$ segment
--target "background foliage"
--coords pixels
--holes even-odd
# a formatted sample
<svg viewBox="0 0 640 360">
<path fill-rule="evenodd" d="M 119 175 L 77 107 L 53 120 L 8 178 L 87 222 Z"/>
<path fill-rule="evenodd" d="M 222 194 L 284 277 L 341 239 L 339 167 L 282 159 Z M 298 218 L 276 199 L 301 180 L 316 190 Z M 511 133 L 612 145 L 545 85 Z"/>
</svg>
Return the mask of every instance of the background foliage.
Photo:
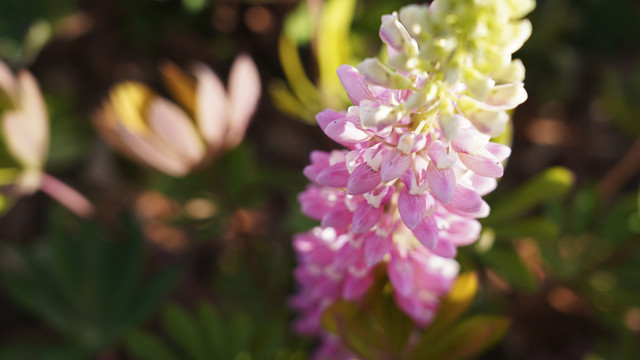
<svg viewBox="0 0 640 360">
<path fill-rule="evenodd" d="M 81 0 L 29 1 L 7 0 L 0 11 L 0 57 L 15 68 L 26 67 L 39 79 L 51 117 L 51 144 L 47 170 L 82 191 L 97 207 L 97 217 L 90 222 L 79 220 L 40 194 L 3 204 L 5 215 L 0 221 L 0 359 L 306 359 L 315 344 L 293 336 L 288 325 L 294 315 L 287 308 L 287 296 L 293 292 L 291 235 L 315 225 L 299 213 L 296 195 L 307 184 L 301 172 L 311 150 L 336 147 L 312 123 L 314 113 L 326 107 L 342 108 L 348 103 L 335 74 L 336 66 L 379 53 L 377 35 L 380 17 L 410 2 L 402 0 L 252 1 L 193 0 Z M 531 16 L 533 35 L 518 54 L 527 68 L 528 101 L 515 111 L 513 123 L 513 153 L 498 190 L 487 198 L 493 209 L 478 243 L 462 250 L 459 258 L 465 271 L 477 271 L 478 294 L 466 299 L 442 331 L 472 344 L 478 319 L 505 335 L 481 359 L 637 359 L 640 354 L 640 197 L 638 191 L 640 163 L 640 45 L 640 5 L 634 0 L 540 0 Z M 167 58 L 184 67 L 197 60 L 209 64 L 224 80 L 233 58 L 242 51 L 251 55 L 259 67 L 265 92 L 244 143 L 206 168 L 179 180 L 142 167 L 111 152 L 98 137 L 89 120 L 113 84 L 126 79 L 142 81 L 161 91 L 158 63 Z M 348 304 L 336 304 L 352 315 L 356 328 L 365 316 L 385 330 L 385 316 L 349 312 Z M 445 336 L 438 346 L 426 346 L 434 359 L 450 345 Z M 396 331 L 384 351 L 393 351 L 406 340 Z M 468 353 L 459 349 L 458 359 L 475 353 L 471 344 Z M 327 312 L 325 326 L 338 332 Z M 402 313 L 397 321 L 391 329 L 402 329 Z M 508 331 L 501 321 L 510 318 Z"/>
</svg>

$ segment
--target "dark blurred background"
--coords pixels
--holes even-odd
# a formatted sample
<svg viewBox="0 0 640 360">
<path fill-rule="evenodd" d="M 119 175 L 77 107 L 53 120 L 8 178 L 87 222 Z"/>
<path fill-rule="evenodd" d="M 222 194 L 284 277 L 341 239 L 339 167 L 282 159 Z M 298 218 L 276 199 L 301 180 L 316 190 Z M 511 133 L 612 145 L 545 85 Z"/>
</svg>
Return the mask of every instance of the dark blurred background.
<svg viewBox="0 0 640 360">
<path fill-rule="evenodd" d="M 0 57 L 14 69 L 27 68 L 38 79 L 49 110 L 51 136 L 46 170 L 84 194 L 96 207 L 95 220 L 82 221 L 41 193 L 17 199 L 5 198 L 0 226 L 0 359 L 306 359 L 314 346 L 313 340 L 297 338 L 291 331 L 287 298 L 295 289 L 291 273 L 295 261 L 290 247 L 292 235 L 315 225 L 299 213 L 296 196 L 307 184 L 301 172 L 312 150 L 337 148 L 313 123 L 313 114 L 325 107 L 346 108 L 348 100 L 340 88 L 333 64 L 352 64 L 379 53 L 379 17 L 412 2 L 395 0 L 325 1 L 111 0 L 3 0 L 0 12 Z M 528 101 L 515 110 L 510 132 L 513 152 L 498 190 L 486 198 L 493 209 L 478 243 L 462 250 L 459 258 L 464 270 L 477 270 L 482 284 L 471 312 L 504 314 L 513 320 L 509 332 L 484 359 L 638 359 L 640 355 L 640 222 L 638 193 L 640 158 L 640 4 L 636 0 L 540 0 L 530 17 L 534 34 L 517 54 L 527 68 Z M 94 129 L 92 117 L 108 96 L 110 88 L 122 80 L 139 80 L 167 98 L 157 65 L 168 59 L 185 69 L 198 60 L 210 66 L 225 83 L 234 58 L 242 52 L 252 56 L 260 72 L 263 95 L 243 143 L 206 167 L 180 179 L 143 167 L 111 150 Z"/>
</svg>

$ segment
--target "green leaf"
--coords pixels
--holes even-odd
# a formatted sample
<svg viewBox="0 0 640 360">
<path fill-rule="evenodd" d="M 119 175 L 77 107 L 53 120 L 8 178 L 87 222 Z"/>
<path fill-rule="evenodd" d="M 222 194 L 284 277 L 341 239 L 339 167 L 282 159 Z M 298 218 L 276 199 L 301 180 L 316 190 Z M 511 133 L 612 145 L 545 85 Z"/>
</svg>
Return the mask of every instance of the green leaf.
<svg viewBox="0 0 640 360">
<path fill-rule="evenodd" d="M 235 313 L 231 320 L 230 330 L 231 334 L 230 345 L 232 351 L 231 354 L 236 356 L 250 350 L 250 346 L 253 339 L 253 335 L 251 318 L 245 313 Z"/>
<path fill-rule="evenodd" d="M 536 291 L 538 287 L 538 283 L 535 277 L 528 267 L 521 260 L 517 253 L 511 249 L 505 249 L 497 247 L 493 247 L 491 250 L 480 255 L 483 260 L 503 278 L 515 288 L 525 291 Z"/>
<path fill-rule="evenodd" d="M 376 323 L 382 330 L 389 341 L 392 348 L 387 350 L 399 355 L 403 353 L 414 326 L 413 321 L 403 312 L 398 308 L 393 297 L 393 293 L 385 277 L 382 281 L 377 281 L 382 286 L 373 286 L 369 293 L 369 300 L 368 302 L 372 316 Z"/>
<path fill-rule="evenodd" d="M 312 35 L 312 30 L 316 26 L 311 22 L 317 19 L 309 16 L 309 10 L 306 2 L 299 2 L 299 5 L 292 11 L 286 17 L 283 24 L 283 33 L 287 38 L 292 40 L 296 45 L 303 45 L 310 42 Z"/>
<path fill-rule="evenodd" d="M 129 307 L 129 310 L 122 320 L 123 326 L 132 326 L 145 320 L 156 307 L 174 283 L 179 273 L 177 268 L 166 270 L 156 275 L 140 286 L 136 298 L 136 302 Z"/>
<path fill-rule="evenodd" d="M 226 351 L 226 346 L 228 343 L 227 333 L 225 330 L 225 326 L 218 312 L 207 302 L 201 302 L 198 308 L 198 319 L 203 333 L 205 344 L 207 344 L 208 354 L 211 359 L 221 359 L 225 357 Z"/>
<path fill-rule="evenodd" d="M 495 201 L 493 205 L 491 215 L 483 222 L 486 224 L 495 224 L 516 216 L 548 201 L 565 195 L 571 188 L 574 182 L 574 176 L 568 169 L 561 167 L 553 167 L 536 176 L 514 191 L 507 196 L 503 196 L 499 201 Z"/>
<path fill-rule="evenodd" d="M 321 110 L 322 107 L 320 94 L 313 83 L 306 74 L 295 43 L 284 35 L 281 35 L 278 43 L 278 50 L 281 64 L 286 78 L 294 93 L 304 106 L 314 112 Z"/>
<path fill-rule="evenodd" d="M 356 4 L 356 0 L 327 0 L 323 9 L 319 24 L 317 44 L 318 48 L 317 52 L 320 78 L 320 86 L 324 94 L 343 94 L 342 86 L 336 74 L 336 70 L 340 65 L 349 63 L 351 55 L 350 42 L 349 34 L 355 10 Z M 326 104 L 330 106 L 343 105 L 341 104 Z"/>
<path fill-rule="evenodd" d="M 269 84 L 269 92 L 273 103 L 280 111 L 290 116 L 301 119 L 310 124 L 315 124 L 315 112 L 309 109 L 292 93 L 284 82 L 276 79 Z"/>
<path fill-rule="evenodd" d="M 204 7 L 208 4 L 209 0 L 182 0 L 183 7 L 189 12 L 192 13 L 196 13 L 204 9 Z"/>
<path fill-rule="evenodd" d="M 188 354 L 191 359 L 198 360 L 207 360 L 208 358 L 205 344 L 195 320 L 191 317 L 182 309 L 175 305 L 169 305 L 164 312 L 163 324 L 163 328 L 180 347 Z"/>
<path fill-rule="evenodd" d="M 179 360 L 179 357 L 173 354 L 171 350 L 165 346 L 163 342 L 156 337 L 144 331 L 136 330 L 132 330 L 127 335 L 125 339 L 125 345 L 128 351 L 133 354 L 134 357 L 141 360 Z"/>
<path fill-rule="evenodd" d="M 374 359 L 379 358 L 378 354 L 379 350 L 375 346 L 380 343 L 380 338 L 374 333 L 372 328 L 359 305 L 353 302 L 343 301 L 338 301 L 327 308 L 322 315 L 321 322 L 323 326 L 326 330 L 339 336 L 344 344 L 353 352 L 367 359 Z"/>
<path fill-rule="evenodd" d="M 483 351 L 493 345 L 504 336 L 510 324 L 509 320 L 503 317 L 482 315 L 467 319 L 445 333 L 441 333 L 437 340 L 432 342 L 430 346 L 425 351 L 413 353 L 411 359 L 416 360 L 422 359 L 437 360 L 451 360 L 466 359 Z"/>
<path fill-rule="evenodd" d="M 476 274 L 472 272 L 468 272 L 463 274 L 459 275 L 450 291 L 442 300 L 439 307 L 434 320 L 424 331 L 419 344 L 414 351 L 417 353 L 421 353 L 431 346 L 431 342 L 436 341 L 442 334 L 447 332 L 452 323 L 464 313 L 474 301 L 478 287 L 478 279 Z"/>
<path fill-rule="evenodd" d="M 0 347 L 0 360 L 78 360 L 85 360 L 91 358 L 93 354 L 88 354 L 86 350 L 74 346 L 66 345 L 60 345 L 28 344 L 18 344 L 12 343 Z"/>
</svg>

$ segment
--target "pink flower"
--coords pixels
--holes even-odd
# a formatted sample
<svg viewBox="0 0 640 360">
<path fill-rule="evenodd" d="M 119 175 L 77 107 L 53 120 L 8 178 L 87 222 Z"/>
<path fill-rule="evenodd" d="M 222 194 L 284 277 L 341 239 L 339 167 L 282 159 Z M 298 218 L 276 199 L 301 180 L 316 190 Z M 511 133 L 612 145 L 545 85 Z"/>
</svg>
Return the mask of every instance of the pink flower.
<svg viewBox="0 0 640 360">
<path fill-rule="evenodd" d="M 389 60 L 386 65 L 377 59 L 367 59 L 355 67 L 343 65 L 337 69 L 338 76 L 353 106 L 342 112 L 326 110 L 317 114 L 316 119 L 323 133 L 346 148 L 329 153 L 314 151 L 304 173 L 312 183 L 299 197 L 304 213 L 322 223 L 308 234 L 298 235 L 294 241 L 300 264 L 295 273 L 301 289 L 294 299 L 293 305 L 302 315 L 296 323 L 298 330 L 321 336 L 320 317 L 326 307 L 341 299 L 359 301 L 369 289 L 375 269 L 384 269 L 391 285 L 396 305 L 420 326 L 427 326 L 437 310 L 440 299 L 451 287 L 459 271 L 459 264 L 454 260 L 458 247 L 469 245 L 478 239 L 482 227 L 477 219 L 488 216 L 490 209 L 482 197 L 496 187 L 496 179 L 504 174 L 503 162 L 510 154 L 510 148 L 490 140 L 503 132 L 508 116 L 505 111 L 514 108 L 527 98 L 522 82 L 524 70 L 519 61 L 511 61 L 511 55 L 525 38 L 528 23 L 521 21 L 523 34 L 503 49 L 498 49 L 490 36 L 480 32 L 469 35 L 482 44 L 503 52 L 500 63 L 487 64 L 488 55 L 472 46 L 464 48 L 465 35 L 446 29 L 434 37 L 425 23 L 443 27 L 451 26 L 439 12 L 454 9 L 470 16 L 452 13 L 452 20 L 467 21 L 481 10 L 490 18 L 495 7 L 463 3 L 435 0 L 430 7 L 417 5 L 405 7 L 399 14 L 383 15 L 380 36 L 387 46 Z M 507 22 L 521 20 L 517 17 L 502 19 Z M 478 22 L 486 21 L 483 16 L 476 16 Z"/>
</svg>

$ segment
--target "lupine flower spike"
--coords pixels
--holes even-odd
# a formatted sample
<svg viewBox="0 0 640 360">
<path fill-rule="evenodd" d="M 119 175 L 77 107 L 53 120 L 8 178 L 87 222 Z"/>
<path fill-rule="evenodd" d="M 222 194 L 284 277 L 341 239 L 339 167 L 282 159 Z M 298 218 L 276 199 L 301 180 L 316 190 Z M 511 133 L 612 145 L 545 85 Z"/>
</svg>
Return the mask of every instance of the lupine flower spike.
<svg viewBox="0 0 640 360">
<path fill-rule="evenodd" d="M 7 65 L 0 61 L 0 107 L 2 111 L 2 122 L 4 141 L 10 154 L 17 164 L 19 168 L 3 168 L 3 185 L 10 185 L 11 195 L 17 197 L 29 195 L 40 189 L 78 215 L 83 217 L 90 216 L 93 212 L 93 207 L 87 199 L 76 191 L 54 177 L 43 171 L 47 156 L 49 143 L 49 123 L 46 106 L 36 80 L 28 71 L 22 70 L 15 77 Z"/>
<path fill-rule="evenodd" d="M 241 141 L 260 97 L 260 79 L 256 66 L 248 56 L 242 55 L 233 63 L 227 91 L 218 77 L 205 65 L 197 63 L 192 72 L 194 77 L 185 74 L 174 64 L 166 62 L 161 69 L 168 89 L 182 107 L 159 96 L 146 86 L 136 82 L 118 83 L 111 91 L 110 98 L 95 116 L 95 124 L 104 138 L 113 148 L 142 163 L 170 175 L 179 177 L 185 175 L 195 168 L 203 165 L 226 150 L 236 147 Z"/>
<path fill-rule="evenodd" d="M 293 299 L 293 307 L 302 313 L 295 325 L 301 333 L 322 334 L 319 320 L 324 308 L 339 299 L 360 300 L 373 282 L 373 270 L 377 265 L 385 268 L 398 306 L 419 325 L 427 326 L 437 309 L 439 297 L 448 291 L 459 270 L 455 257 L 459 246 L 471 244 L 479 237 L 481 226 L 476 219 L 486 217 L 491 209 L 481 197 L 492 191 L 503 174 L 503 162 L 510 154 L 510 148 L 490 140 L 502 133 L 509 118 L 506 112 L 527 99 L 523 84 L 524 68 L 520 60 L 512 60 L 512 53 L 520 48 L 531 32 L 530 21 L 521 18 L 535 6 L 533 0 L 506 0 L 476 1 L 435 0 L 429 5 L 410 5 L 393 14 L 383 16 L 379 35 L 387 47 L 389 60 L 366 59 L 356 67 L 342 64 L 337 73 L 353 105 L 343 112 L 325 110 L 315 117 L 322 130 L 346 149 L 329 152 L 314 151 L 304 173 L 313 183 L 299 196 L 303 213 L 321 222 L 319 227 L 295 237 L 294 244 L 300 263 L 294 274 L 302 289 Z"/>
</svg>

